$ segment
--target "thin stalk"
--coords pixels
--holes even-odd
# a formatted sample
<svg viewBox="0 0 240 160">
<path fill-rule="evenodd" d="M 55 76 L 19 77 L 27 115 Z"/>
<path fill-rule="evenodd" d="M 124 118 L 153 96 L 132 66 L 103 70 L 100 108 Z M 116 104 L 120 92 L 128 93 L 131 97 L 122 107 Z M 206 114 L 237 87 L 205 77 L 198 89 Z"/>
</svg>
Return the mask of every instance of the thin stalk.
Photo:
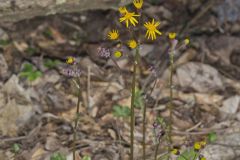
<svg viewBox="0 0 240 160">
<path fill-rule="evenodd" d="M 188 160 L 184 155 L 180 155 L 180 157 L 184 158 L 184 160 Z"/>
<path fill-rule="evenodd" d="M 147 159 L 146 158 L 146 142 L 145 144 L 146 136 L 146 107 L 144 103 L 143 108 L 143 124 L 142 128 L 143 136 L 142 142 L 143 152 L 143 160 Z"/>
<path fill-rule="evenodd" d="M 197 156 L 197 153 L 195 153 L 193 160 L 195 160 Z"/>
<path fill-rule="evenodd" d="M 77 82 L 79 82 L 77 86 L 78 88 L 78 98 L 77 105 L 76 116 L 74 124 L 74 130 L 73 145 L 73 160 L 76 160 L 76 153 L 75 155 L 76 151 L 76 144 L 77 134 L 77 130 L 78 122 L 80 117 L 79 112 L 80 114 L 80 100 L 81 96 L 80 85 L 80 81 Z"/>
<path fill-rule="evenodd" d="M 170 92 L 170 99 L 169 104 L 168 108 L 169 106 L 170 116 L 168 130 L 168 140 L 169 144 L 168 149 L 169 154 L 171 151 L 172 139 L 171 134 L 172 136 L 172 122 L 173 124 L 172 119 L 173 119 L 172 117 L 173 113 L 172 115 L 173 111 L 173 74 L 174 66 L 173 68 L 174 62 L 174 53 L 172 49 L 170 52 L 170 76 L 169 80 Z M 169 156 L 168 159 L 170 158 Z"/>
<path fill-rule="evenodd" d="M 174 55 L 172 51 L 170 54 L 170 101 L 169 105 L 170 115 L 169 132 L 170 139 L 169 139 L 171 144 L 172 141 L 171 135 L 172 129 L 172 119 L 173 103 L 173 75 L 174 65 L 173 67 L 174 63 Z"/>
<path fill-rule="evenodd" d="M 146 158 L 146 142 L 145 144 L 146 138 L 146 106 L 144 103 L 143 108 L 143 120 L 142 133 L 143 131 L 142 135 L 143 133 L 142 142 L 142 146 L 143 152 L 142 154 L 143 160 L 147 159 Z M 141 73 L 141 58 L 139 52 L 141 41 L 140 43 L 140 38 L 139 38 L 141 33 L 140 28 L 140 27 L 142 23 L 142 10 L 140 10 L 142 9 L 138 10 L 138 14 L 140 15 L 138 28 L 137 32 L 137 36 L 136 37 L 138 42 L 138 46 L 136 55 L 136 59 L 139 65 L 138 66 Z"/>
<path fill-rule="evenodd" d="M 157 155 L 160 144 L 160 142 L 158 142 L 155 149 L 154 160 L 157 160 Z"/>
<path fill-rule="evenodd" d="M 130 121 L 131 125 L 130 123 L 131 127 L 131 131 L 129 132 L 131 132 L 130 136 L 131 140 L 130 158 L 130 160 L 134 160 L 134 129 L 135 123 L 134 108 L 135 93 L 136 83 L 136 73 L 137 63 L 138 65 L 136 58 L 139 53 L 139 49 L 137 47 L 136 49 L 136 53 L 134 57 L 134 65 L 133 72 L 132 83 L 132 87 L 131 91 L 132 89 L 131 104 L 131 123 Z"/>
</svg>

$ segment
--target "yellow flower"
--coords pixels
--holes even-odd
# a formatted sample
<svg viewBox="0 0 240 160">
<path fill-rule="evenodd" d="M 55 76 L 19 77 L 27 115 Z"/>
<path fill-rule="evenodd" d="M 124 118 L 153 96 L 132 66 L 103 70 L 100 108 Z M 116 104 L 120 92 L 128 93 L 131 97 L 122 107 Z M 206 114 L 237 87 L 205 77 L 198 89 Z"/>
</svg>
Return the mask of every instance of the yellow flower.
<svg viewBox="0 0 240 160">
<path fill-rule="evenodd" d="M 148 39 L 151 37 L 152 40 L 156 39 L 156 32 L 158 35 L 162 35 L 162 34 L 157 28 L 160 24 L 160 22 L 157 22 L 155 23 L 153 18 L 152 22 L 145 22 L 145 24 L 144 25 L 147 30 L 146 35 L 145 35 L 147 38 Z"/>
<path fill-rule="evenodd" d="M 200 142 L 195 142 L 194 145 L 194 149 L 196 150 L 200 150 L 202 146 L 201 146 Z"/>
<path fill-rule="evenodd" d="M 129 40 L 128 42 L 128 46 L 133 49 L 137 47 L 137 42 L 134 40 Z"/>
<path fill-rule="evenodd" d="M 127 11 L 126 7 L 119 7 L 119 9 L 118 9 L 120 13 L 120 14 L 124 14 L 128 12 Z"/>
<path fill-rule="evenodd" d="M 126 9 L 126 13 L 118 20 L 121 22 L 125 21 L 127 29 L 129 25 L 129 20 L 130 22 L 133 26 L 137 26 L 135 25 L 139 22 L 134 18 L 139 16 L 141 16 L 134 13 L 136 12 L 128 12 Z"/>
<path fill-rule="evenodd" d="M 72 64 L 70 65 L 74 64 L 75 60 L 75 58 L 71 56 L 68 56 L 66 60 L 67 65 L 68 64 Z"/>
<path fill-rule="evenodd" d="M 168 35 L 169 39 L 175 39 L 176 37 L 176 33 L 174 32 L 170 32 Z"/>
<path fill-rule="evenodd" d="M 171 150 L 171 153 L 175 155 L 179 155 L 180 153 L 178 149 L 174 148 Z"/>
<path fill-rule="evenodd" d="M 116 51 L 115 50 L 114 55 L 116 58 L 120 58 L 122 56 L 122 52 L 120 51 Z"/>
<path fill-rule="evenodd" d="M 118 30 L 113 30 L 108 32 L 108 37 L 110 40 L 114 40 L 118 39 L 119 35 L 119 34 Z"/>
<path fill-rule="evenodd" d="M 141 9 L 143 4 L 143 0 L 133 0 L 133 2 L 134 6 L 138 9 Z"/>
<path fill-rule="evenodd" d="M 206 141 L 200 141 L 200 145 L 203 147 L 206 145 Z"/>
<path fill-rule="evenodd" d="M 189 38 L 186 38 L 184 41 L 185 45 L 188 45 L 190 42 Z"/>
<path fill-rule="evenodd" d="M 206 160 L 206 158 L 205 157 L 201 157 L 200 160 Z"/>
</svg>

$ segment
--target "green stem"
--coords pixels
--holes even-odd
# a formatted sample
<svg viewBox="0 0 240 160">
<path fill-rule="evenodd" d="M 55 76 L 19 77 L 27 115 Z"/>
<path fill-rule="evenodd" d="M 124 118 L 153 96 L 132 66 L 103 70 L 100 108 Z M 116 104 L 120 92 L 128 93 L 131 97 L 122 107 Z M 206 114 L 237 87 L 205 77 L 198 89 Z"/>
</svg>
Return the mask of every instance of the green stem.
<svg viewBox="0 0 240 160">
<path fill-rule="evenodd" d="M 80 88 L 80 81 L 79 79 L 78 90 L 79 88 L 78 93 L 78 98 L 77 105 L 76 116 L 74 124 L 74 130 L 73 145 L 73 160 L 77 160 L 76 159 L 75 155 L 76 156 L 75 152 L 76 154 L 76 145 L 77 133 L 76 135 L 77 131 L 77 128 L 80 115 L 79 116 L 80 110 L 80 99 L 81 95 Z"/>
<path fill-rule="evenodd" d="M 160 143 L 158 142 L 155 149 L 154 160 L 157 160 L 157 155 Z"/>
<path fill-rule="evenodd" d="M 174 55 L 172 50 L 170 53 L 170 81 L 169 79 L 170 83 L 169 81 L 170 89 L 170 97 L 169 108 L 170 114 L 169 127 L 168 138 L 170 145 L 169 147 L 168 145 L 168 150 L 170 153 L 172 142 L 172 136 L 171 138 L 172 132 L 172 125 L 173 121 L 172 123 L 173 117 L 172 119 L 173 105 L 173 75 L 174 65 L 173 67 L 174 63 Z"/>
<path fill-rule="evenodd" d="M 197 156 L 197 153 L 195 153 L 193 160 L 195 160 Z"/>
<path fill-rule="evenodd" d="M 178 155 L 183 158 L 185 159 L 183 160 L 189 160 L 183 155 Z"/>
<path fill-rule="evenodd" d="M 139 51 L 137 47 L 136 49 L 136 54 L 134 58 L 134 65 L 133 72 L 132 83 L 132 87 L 131 91 L 132 89 L 131 104 L 131 136 L 130 134 L 131 142 L 130 158 L 130 160 L 134 160 L 134 129 L 135 123 L 134 108 L 135 93 L 136 83 L 136 73 L 137 63 L 138 65 L 136 58 L 139 53 Z"/>
<path fill-rule="evenodd" d="M 146 158 L 146 145 L 145 141 L 146 137 L 145 139 L 146 133 L 146 107 L 144 103 L 143 108 L 143 129 L 142 127 L 143 135 L 142 143 L 143 149 L 143 160 L 147 159 Z"/>
</svg>

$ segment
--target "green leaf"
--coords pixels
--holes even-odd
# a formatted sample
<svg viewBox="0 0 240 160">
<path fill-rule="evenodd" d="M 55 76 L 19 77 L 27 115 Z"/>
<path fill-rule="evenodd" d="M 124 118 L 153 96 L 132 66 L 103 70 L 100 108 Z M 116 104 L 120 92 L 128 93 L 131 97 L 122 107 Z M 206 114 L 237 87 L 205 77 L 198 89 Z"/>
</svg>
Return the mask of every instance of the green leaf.
<svg viewBox="0 0 240 160">
<path fill-rule="evenodd" d="M 60 62 L 61 61 L 57 60 L 45 59 L 44 62 L 44 66 L 48 68 L 53 68 L 57 66 Z"/>
<path fill-rule="evenodd" d="M 30 55 L 34 55 L 37 51 L 37 49 L 32 47 L 28 47 L 26 50 L 26 54 L 27 53 Z"/>
<path fill-rule="evenodd" d="M 39 71 L 33 71 L 35 72 L 31 72 L 28 77 L 29 82 L 30 81 L 33 81 L 42 76 L 42 73 Z"/>
<path fill-rule="evenodd" d="M 42 76 L 42 73 L 40 71 L 34 70 L 33 71 L 33 66 L 32 64 L 28 64 L 28 63 L 24 65 L 22 72 L 21 71 L 19 75 L 22 77 L 26 77 L 29 81 L 33 81 L 37 79 L 38 77 Z"/>
<path fill-rule="evenodd" d="M 6 46 L 6 45 L 10 44 L 10 40 L 5 40 L 1 39 L 0 42 L 1 47 L 2 46 Z"/>
<path fill-rule="evenodd" d="M 199 155 L 199 153 L 195 152 L 193 148 L 192 149 L 188 149 L 186 150 L 181 154 L 177 157 L 177 160 L 197 160 L 197 159 Z"/>
<path fill-rule="evenodd" d="M 144 104 L 143 98 L 142 95 L 142 91 L 136 88 L 135 94 L 134 105 L 136 108 L 143 108 Z"/>
<path fill-rule="evenodd" d="M 66 157 L 63 155 L 59 153 L 53 153 L 55 154 L 51 155 L 50 160 L 66 160 Z"/>
<path fill-rule="evenodd" d="M 28 63 L 26 63 L 26 65 L 25 63 L 22 71 L 25 72 L 32 72 L 33 70 L 33 65 Z"/>
<path fill-rule="evenodd" d="M 52 38 L 52 34 L 53 35 L 51 30 L 49 28 L 47 29 L 43 32 L 43 35 L 47 37 L 48 38 Z"/>
<path fill-rule="evenodd" d="M 126 106 L 114 105 L 113 108 L 113 115 L 117 117 L 129 117 L 131 113 L 131 112 L 130 108 Z"/>
<path fill-rule="evenodd" d="M 15 154 L 19 152 L 20 150 L 20 145 L 16 143 L 14 143 L 12 147 L 13 154 L 14 152 Z"/>
<path fill-rule="evenodd" d="M 30 72 L 21 72 L 19 75 L 22 77 L 26 77 L 30 76 Z"/>
<path fill-rule="evenodd" d="M 215 142 L 217 139 L 217 134 L 214 132 L 212 132 L 208 134 L 208 141 L 211 142 Z"/>
<path fill-rule="evenodd" d="M 91 160 L 91 157 L 89 156 L 84 156 L 82 160 Z"/>
</svg>

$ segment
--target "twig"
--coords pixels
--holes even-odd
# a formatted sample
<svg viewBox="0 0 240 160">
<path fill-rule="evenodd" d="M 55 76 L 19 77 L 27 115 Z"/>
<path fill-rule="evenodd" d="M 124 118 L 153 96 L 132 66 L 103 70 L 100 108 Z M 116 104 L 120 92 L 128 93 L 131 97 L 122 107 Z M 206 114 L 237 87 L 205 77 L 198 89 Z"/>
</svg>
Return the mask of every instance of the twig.
<svg viewBox="0 0 240 160">
<path fill-rule="evenodd" d="M 179 135 L 202 135 L 207 134 L 212 132 L 223 133 L 221 132 L 226 132 L 226 129 L 219 129 L 213 130 L 215 129 L 211 130 L 202 131 L 194 132 L 186 132 L 182 131 L 172 130 L 172 133 Z"/>
<path fill-rule="evenodd" d="M 186 130 L 186 132 L 189 132 L 197 128 L 199 127 L 197 126 L 199 126 L 203 123 L 201 121 L 194 126 Z"/>
</svg>

